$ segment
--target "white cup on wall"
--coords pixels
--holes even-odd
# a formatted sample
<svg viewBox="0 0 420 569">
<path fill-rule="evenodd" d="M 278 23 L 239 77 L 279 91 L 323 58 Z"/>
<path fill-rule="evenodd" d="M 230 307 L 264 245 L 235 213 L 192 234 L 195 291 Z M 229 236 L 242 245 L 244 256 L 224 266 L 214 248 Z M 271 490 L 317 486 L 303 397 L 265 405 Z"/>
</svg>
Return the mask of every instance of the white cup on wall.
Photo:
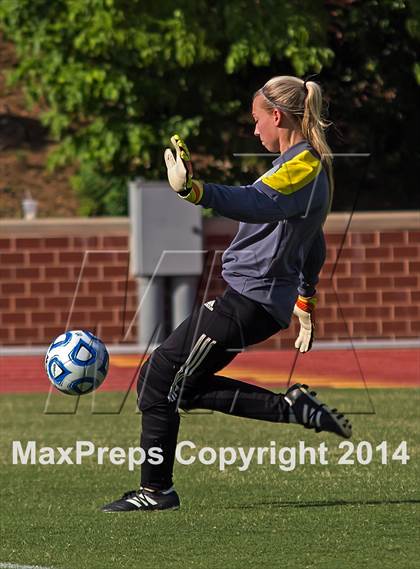
<svg viewBox="0 0 420 569">
<path fill-rule="evenodd" d="M 36 200 L 32 199 L 30 195 L 25 197 L 22 201 L 23 216 L 25 220 L 31 220 L 35 219 L 37 215 L 38 203 Z"/>
</svg>

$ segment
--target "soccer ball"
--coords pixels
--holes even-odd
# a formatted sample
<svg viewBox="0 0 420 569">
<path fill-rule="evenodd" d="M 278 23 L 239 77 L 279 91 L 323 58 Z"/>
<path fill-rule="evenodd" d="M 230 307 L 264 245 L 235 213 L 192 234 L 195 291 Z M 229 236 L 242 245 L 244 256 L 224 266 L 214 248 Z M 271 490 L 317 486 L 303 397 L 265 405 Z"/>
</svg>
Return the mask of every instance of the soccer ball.
<svg viewBox="0 0 420 569">
<path fill-rule="evenodd" d="M 45 369 L 51 383 L 61 392 L 71 395 L 82 395 L 97 389 L 102 383 L 107 375 L 109 363 L 109 355 L 103 342 L 89 331 L 76 330 L 65 332 L 56 338 L 48 348 L 45 359 Z"/>
</svg>

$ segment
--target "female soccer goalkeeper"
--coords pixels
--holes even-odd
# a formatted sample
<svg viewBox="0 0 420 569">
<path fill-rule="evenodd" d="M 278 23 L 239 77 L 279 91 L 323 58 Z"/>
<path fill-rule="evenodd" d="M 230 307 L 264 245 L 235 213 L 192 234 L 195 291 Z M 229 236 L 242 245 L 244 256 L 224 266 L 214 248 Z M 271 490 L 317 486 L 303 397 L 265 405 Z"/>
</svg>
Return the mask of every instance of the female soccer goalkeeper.
<svg viewBox="0 0 420 569">
<path fill-rule="evenodd" d="M 188 148 L 176 134 L 171 140 L 176 152 L 176 158 L 168 148 L 165 157 L 170 187 L 184 200 L 216 211 L 222 215 L 241 222 L 237 234 L 223 256 L 222 276 L 228 286 L 223 295 L 195 310 L 154 352 L 142 368 L 138 383 L 138 404 L 142 414 L 141 446 L 146 453 L 153 447 L 161 448 L 163 460 L 160 464 L 143 463 L 140 490 L 128 492 L 120 499 L 103 507 L 105 512 L 176 509 L 180 504 L 172 479 L 179 424 L 179 409 L 208 409 L 242 417 L 282 423 L 296 423 L 319 431 L 328 431 L 349 439 L 352 432 L 348 419 L 320 402 L 306 385 L 294 384 L 282 395 L 216 374 L 229 363 L 243 348 L 263 341 L 279 331 L 288 327 L 293 313 L 300 319 L 300 333 L 295 345 L 302 353 L 310 350 L 313 338 L 313 312 L 315 308 L 315 288 L 325 257 L 325 244 L 322 227 L 331 204 L 333 186 L 331 152 L 325 140 L 321 88 L 317 83 L 287 76 L 271 78 L 254 96 L 252 108 L 256 134 L 268 152 L 279 153 L 272 168 L 250 186 L 231 186 L 200 182 L 194 178 Z"/>
</svg>

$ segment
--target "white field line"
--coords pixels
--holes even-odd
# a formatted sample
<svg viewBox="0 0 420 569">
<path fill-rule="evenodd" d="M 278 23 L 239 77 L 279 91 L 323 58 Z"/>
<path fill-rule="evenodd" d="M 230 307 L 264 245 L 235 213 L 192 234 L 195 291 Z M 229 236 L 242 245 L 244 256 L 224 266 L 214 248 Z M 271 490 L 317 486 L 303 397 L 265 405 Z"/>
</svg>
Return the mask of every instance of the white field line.
<svg viewBox="0 0 420 569">
<path fill-rule="evenodd" d="M 48 567 L 36 565 L 24 565 L 5 562 L 0 562 L 0 569 L 53 569 L 52 567 Z"/>
<path fill-rule="evenodd" d="M 420 340 L 413 338 L 396 340 L 364 340 L 360 341 L 356 340 L 352 342 L 348 341 L 325 341 L 319 340 L 312 346 L 312 351 L 327 350 L 346 350 L 355 348 L 359 350 L 370 349 L 415 349 L 420 348 Z M 31 346 L 4 346 L 0 345 L 0 356 L 30 356 L 45 355 L 47 347 L 43 345 Z M 134 355 L 145 352 L 147 346 L 143 344 L 116 344 L 114 345 L 107 345 L 108 353 L 117 355 L 126 354 Z M 158 347 L 159 343 L 155 343 L 149 346 L 149 352 Z"/>
</svg>

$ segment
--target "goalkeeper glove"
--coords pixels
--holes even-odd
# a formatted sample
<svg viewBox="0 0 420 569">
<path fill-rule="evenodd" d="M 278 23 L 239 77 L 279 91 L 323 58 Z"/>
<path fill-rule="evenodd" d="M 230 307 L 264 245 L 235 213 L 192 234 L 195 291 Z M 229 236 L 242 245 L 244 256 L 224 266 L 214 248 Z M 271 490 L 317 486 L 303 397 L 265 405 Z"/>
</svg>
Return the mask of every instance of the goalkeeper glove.
<svg viewBox="0 0 420 569">
<path fill-rule="evenodd" d="M 164 157 L 167 169 L 167 174 L 169 183 L 172 189 L 185 199 L 193 203 L 197 203 L 201 200 L 203 193 L 203 186 L 201 182 L 193 179 L 193 170 L 189 151 L 186 144 L 178 134 L 171 137 L 171 142 L 175 149 L 176 153 L 176 159 L 169 148 L 165 149 Z"/>
<path fill-rule="evenodd" d="M 304 297 L 299 295 L 294 308 L 293 314 L 298 317 L 300 325 L 300 331 L 294 347 L 303 353 L 308 351 L 311 349 L 314 337 L 314 311 L 316 306 L 317 300 L 315 296 L 309 297 Z"/>
</svg>

